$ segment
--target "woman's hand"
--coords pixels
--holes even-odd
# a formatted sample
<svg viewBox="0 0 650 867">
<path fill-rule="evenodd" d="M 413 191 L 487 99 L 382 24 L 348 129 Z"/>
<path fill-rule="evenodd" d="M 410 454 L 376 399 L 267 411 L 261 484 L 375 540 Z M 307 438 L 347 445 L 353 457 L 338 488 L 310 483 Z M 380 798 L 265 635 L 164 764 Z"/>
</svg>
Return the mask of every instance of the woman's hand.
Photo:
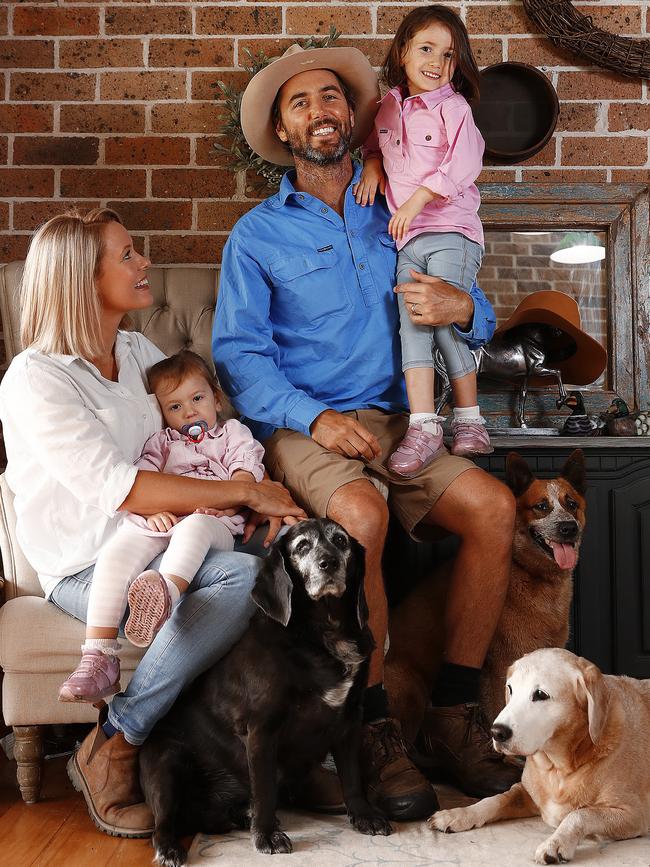
<svg viewBox="0 0 650 867">
<path fill-rule="evenodd" d="M 247 520 L 242 538 L 242 543 L 247 543 L 260 525 L 268 523 L 268 530 L 263 545 L 267 549 L 276 537 L 280 529 L 284 525 L 292 526 L 301 520 L 292 516 L 285 516 L 281 518 L 276 516 L 270 516 L 251 511 Z"/>
<path fill-rule="evenodd" d="M 171 512 L 164 511 L 150 516 L 145 520 L 149 529 L 159 532 L 168 532 L 172 527 L 178 523 L 179 518 Z"/>
<path fill-rule="evenodd" d="M 352 191 L 357 203 L 363 206 L 374 204 L 376 194 L 378 189 L 382 196 L 385 192 L 386 178 L 383 169 L 381 159 L 373 157 L 366 160 L 359 181 L 353 186 Z"/>
<path fill-rule="evenodd" d="M 287 516 L 302 519 L 307 517 L 306 512 L 295 504 L 288 490 L 280 483 L 265 479 L 258 483 L 246 486 L 246 504 L 250 509 L 263 515 L 283 518 Z"/>
</svg>

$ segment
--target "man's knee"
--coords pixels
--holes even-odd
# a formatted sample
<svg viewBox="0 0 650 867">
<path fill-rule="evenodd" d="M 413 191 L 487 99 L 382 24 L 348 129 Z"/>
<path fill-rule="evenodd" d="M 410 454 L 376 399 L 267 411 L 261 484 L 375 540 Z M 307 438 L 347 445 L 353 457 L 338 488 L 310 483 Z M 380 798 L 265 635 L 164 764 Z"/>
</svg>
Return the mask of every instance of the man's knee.
<svg viewBox="0 0 650 867">
<path fill-rule="evenodd" d="M 389 519 L 389 511 L 385 500 L 370 481 L 358 480 L 344 485 L 335 492 L 330 499 L 327 510 L 327 516 L 339 523 L 366 548 L 383 547 Z"/>
<path fill-rule="evenodd" d="M 502 538 L 507 546 L 511 544 L 516 512 L 516 501 L 510 489 L 505 484 L 488 475 L 483 485 L 478 486 L 473 497 L 466 516 L 466 522 L 468 533 L 488 533 L 497 541 Z"/>
</svg>

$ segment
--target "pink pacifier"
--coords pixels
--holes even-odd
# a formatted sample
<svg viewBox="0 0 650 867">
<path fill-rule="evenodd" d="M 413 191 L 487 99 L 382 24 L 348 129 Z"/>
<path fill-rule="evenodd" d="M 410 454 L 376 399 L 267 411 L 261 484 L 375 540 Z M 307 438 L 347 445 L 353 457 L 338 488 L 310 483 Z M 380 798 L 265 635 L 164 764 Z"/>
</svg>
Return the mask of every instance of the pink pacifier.
<svg viewBox="0 0 650 867">
<path fill-rule="evenodd" d="M 182 427 L 180 432 L 184 435 L 186 435 L 191 442 L 197 443 L 201 442 L 209 428 L 207 423 L 203 420 L 199 420 L 185 425 Z"/>
</svg>

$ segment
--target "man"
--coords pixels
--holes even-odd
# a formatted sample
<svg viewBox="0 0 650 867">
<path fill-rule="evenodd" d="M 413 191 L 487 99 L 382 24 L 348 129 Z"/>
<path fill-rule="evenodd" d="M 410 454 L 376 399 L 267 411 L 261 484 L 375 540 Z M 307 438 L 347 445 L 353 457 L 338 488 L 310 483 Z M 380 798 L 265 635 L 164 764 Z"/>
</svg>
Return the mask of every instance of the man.
<svg viewBox="0 0 650 867">
<path fill-rule="evenodd" d="M 371 629 L 376 642 L 365 701 L 362 764 L 369 795 L 394 819 L 422 818 L 437 807 L 433 790 L 407 757 L 398 723 L 388 718 L 387 697 L 382 685 L 387 616 L 381 561 L 390 508 L 413 538 L 425 538 L 433 525 L 459 535 L 461 542 L 447 603 L 445 661 L 421 734 L 423 748 L 463 789 L 477 796 L 505 791 L 519 776 L 494 753 L 477 705 L 479 673 L 500 613 L 508 582 L 514 511 L 513 497 L 503 485 L 465 459 L 442 452 L 413 479 L 391 475 L 385 462 L 407 428 L 406 402 L 399 355 L 398 313 L 393 290 L 396 259 L 395 246 L 387 231 L 389 214 L 382 198 L 364 208 L 356 202 L 352 190 L 361 170 L 351 162 L 349 149 L 363 142 L 370 129 L 378 97 L 376 77 L 365 57 L 356 49 L 334 48 L 304 51 L 295 45 L 251 80 L 242 100 L 242 129 L 254 151 L 272 162 L 296 165 L 284 178 L 279 191 L 238 221 L 224 251 L 212 349 L 222 384 L 265 448 L 268 473 L 286 484 L 296 501 L 313 515 L 324 515 L 339 522 L 366 547 L 366 587 Z M 475 286 L 471 296 L 433 278 L 418 275 L 416 282 L 400 286 L 415 322 L 456 325 L 476 345 L 491 336 L 490 305 Z M 388 505 L 371 479 L 388 488 Z"/>
</svg>

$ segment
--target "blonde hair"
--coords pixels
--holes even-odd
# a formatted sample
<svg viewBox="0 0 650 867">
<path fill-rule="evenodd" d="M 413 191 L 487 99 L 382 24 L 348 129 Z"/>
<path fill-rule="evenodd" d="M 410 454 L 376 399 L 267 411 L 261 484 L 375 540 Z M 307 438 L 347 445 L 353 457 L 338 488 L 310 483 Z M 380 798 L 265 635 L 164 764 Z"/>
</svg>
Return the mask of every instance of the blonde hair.
<svg viewBox="0 0 650 867">
<path fill-rule="evenodd" d="M 21 284 L 21 340 L 23 348 L 34 347 L 45 353 L 78 355 L 89 360 L 96 357 L 101 346 L 100 304 L 94 281 L 99 273 L 104 250 L 103 227 L 110 222 L 123 223 L 118 213 L 106 208 L 90 210 L 86 215 L 73 210 L 50 219 L 37 230 L 32 239 L 26 259 Z"/>
</svg>

